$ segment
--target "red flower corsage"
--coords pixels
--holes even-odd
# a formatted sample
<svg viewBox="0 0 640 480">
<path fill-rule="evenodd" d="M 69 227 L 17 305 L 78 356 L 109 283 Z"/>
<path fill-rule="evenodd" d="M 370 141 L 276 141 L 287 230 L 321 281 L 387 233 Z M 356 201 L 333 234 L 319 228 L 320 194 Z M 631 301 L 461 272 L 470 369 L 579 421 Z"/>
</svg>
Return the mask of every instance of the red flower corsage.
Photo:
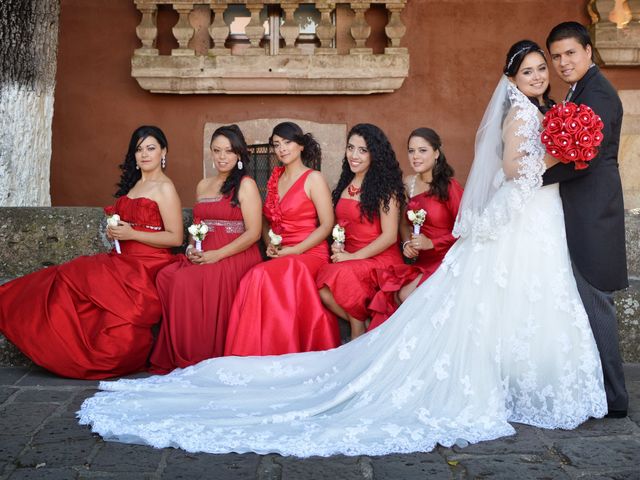
<svg viewBox="0 0 640 480">
<path fill-rule="evenodd" d="M 267 183 L 267 193 L 263 209 L 263 212 L 271 224 L 271 229 L 277 234 L 276 230 L 281 230 L 282 215 L 280 206 L 280 202 L 278 190 L 278 181 L 283 172 L 285 167 L 275 167 Z"/>
</svg>

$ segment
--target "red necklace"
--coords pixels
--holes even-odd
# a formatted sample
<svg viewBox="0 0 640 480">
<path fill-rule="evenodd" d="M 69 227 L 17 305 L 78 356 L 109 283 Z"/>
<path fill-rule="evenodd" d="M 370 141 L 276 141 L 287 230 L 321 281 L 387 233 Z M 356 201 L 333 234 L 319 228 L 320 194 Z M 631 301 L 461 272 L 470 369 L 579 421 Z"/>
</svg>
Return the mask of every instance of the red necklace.
<svg viewBox="0 0 640 480">
<path fill-rule="evenodd" d="M 350 197 L 354 197 L 359 194 L 361 193 L 361 187 L 357 187 L 352 184 L 349 184 L 347 188 L 347 192 Z"/>
</svg>

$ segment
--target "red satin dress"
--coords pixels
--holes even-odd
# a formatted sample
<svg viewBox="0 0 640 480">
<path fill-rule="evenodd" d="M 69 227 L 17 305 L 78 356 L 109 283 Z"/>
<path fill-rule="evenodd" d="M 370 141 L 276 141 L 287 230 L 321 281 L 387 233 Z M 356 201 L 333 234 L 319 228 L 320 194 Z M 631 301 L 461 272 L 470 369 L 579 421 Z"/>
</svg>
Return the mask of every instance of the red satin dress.
<svg viewBox="0 0 640 480">
<path fill-rule="evenodd" d="M 85 379 L 100 379 L 144 370 L 152 345 L 151 327 L 161 319 L 161 307 L 154 282 L 158 271 L 176 259 L 167 249 L 153 247 L 134 241 L 120 241 L 122 254 L 114 252 L 89 256 L 82 256 L 64 264 L 43 269 L 0 286 L 0 331 L 35 363 L 61 376 Z M 123 195 L 116 202 L 115 209 L 123 221 L 130 223 L 135 230 L 158 231 L 164 229 L 157 203 L 147 198 L 132 199 Z"/>
<path fill-rule="evenodd" d="M 315 277 L 318 270 L 329 261 L 329 249 L 325 241 L 299 255 L 290 255 L 269 260 L 257 265 L 246 274 L 242 280 L 232 307 L 225 348 L 225 355 L 249 356 L 254 355 L 274 355 L 298 352 L 324 350 L 340 346 L 340 340 L 337 320 L 322 304 L 316 288 Z M 304 188 L 305 180 L 312 170 L 304 172 L 282 198 L 278 196 L 277 183 L 285 167 L 275 167 L 267 186 L 267 195 L 263 212 L 273 229 L 279 229 L 283 247 L 298 244 L 317 228 L 317 212 L 313 203 L 306 194 Z"/>
<path fill-rule="evenodd" d="M 151 369 L 154 373 L 166 373 L 177 367 L 184 368 L 206 359 L 223 355 L 230 310 L 241 279 L 245 273 L 262 260 L 258 245 L 254 244 L 245 250 L 216 263 L 200 265 L 193 264 L 182 254 L 179 261 L 166 267 L 157 276 L 156 283 L 162 304 L 162 325 L 150 359 Z M 219 249 L 239 237 L 245 230 L 240 207 L 231 205 L 229 196 L 216 199 L 203 199 L 193 208 L 193 216 L 204 220 L 210 229 L 202 242 L 203 251 Z"/>
<path fill-rule="evenodd" d="M 375 272 L 376 280 L 380 290 L 369 304 L 372 320 L 367 330 L 371 330 L 384 322 L 398 307 L 394 295 L 405 285 L 413 281 L 418 275 L 422 275 L 418 285 L 422 284 L 437 270 L 446 254 L 456 240 L 451 233 L 457 216 L 463 191 L 462 187 L 455 179 L 451 179 L 448 188 L 449 197 L 447 201 L 442 201 L 436 196 L 423 193 L 411 197 L 410 201 L 415 202 L 427 212 L 424 224 L 419 231 L 433 242 L 434 248 L 421 251 L 415 263 L 411 265 L 402 264 Z"/>
<path fill-rule="evenodd" d="M 377 269 L 385 269 L 392 266 L 404 264 L 398 245 L 394 244 L 374 257 L 360 260 L 352 260 L 323 266 L 317 277 L 316 284 L 319 289 L 327 286 L 331 291 L 336 302 L 350 315 L 356 319 L 363 321 L 369 317 L 367 306 L 377 291 L 374 274 Z M 377 215 L 372 222 L 365 217 L 361 217 L 360 202 L 356 200 L 341 198 L 336 205 L 337 222 L 345 226 L 345 251 L 352 253 L 365 247 L 375 240 L 382 232 L 380 219 Z"/>
</svg>

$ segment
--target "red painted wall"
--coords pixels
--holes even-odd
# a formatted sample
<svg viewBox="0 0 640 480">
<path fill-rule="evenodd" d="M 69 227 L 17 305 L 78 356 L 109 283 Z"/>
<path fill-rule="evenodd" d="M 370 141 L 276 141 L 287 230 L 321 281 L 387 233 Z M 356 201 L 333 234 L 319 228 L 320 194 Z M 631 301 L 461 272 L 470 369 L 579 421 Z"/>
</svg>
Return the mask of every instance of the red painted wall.
<svg viewBox="0 0 640 480">
<path fill-rule="evenodd" d="M 164 130 L 169 140 L 168 173 L 175 183 L 186 207 L 193 203 L 195 186 L 202 174 L 202 136 L 205 122 L 233 122 L 257 118 L 288 117 L 351 125 L 360 122 L 375 122 L 389 135 L 403 167 L 407 168 L 405 145 L 407 133 L 419 126 L 430 126 L 441 134 L 448 160 L 455 166 L 460 181 L 465 181 L 472 160 L 475 131 L 502 70 L 507 49 L 515 41 L 526 37 L 543 44 L 549 29 L 561 21 L 574 19 L 587 24 L 586 0 L 409 0 L 402 17 L 408 29 L 402 44 L 410 49 L 411 61 L 410 74 L 401 89 L 391 94 L 361 96 L 173 95 L 148 93 L 140 88 L 130 74 L 130 59 L 134 49 L 141 46 L 134 32 L 141 17 L 132 0 L 61 0 L 57 78 L 53 125 L 53 149 L 51 171 L 52 205 L 100 205 L 110 202 L 120 173 L 117 166 L 123 159 L 131 132 L 140 124 L 156 124 Z M 637 68 L 604 69 L 606 74 L 618 89 L 637 87 Z M 567 89 L 560 81 L 553 77 L 552 97 L 562 99 Z M 159 38 L 159 47 L 166 52 L 173 47 L 171 38 Z M 166 15 L 160 21 L 172 23 L 178 16 Z"/>
</svg>

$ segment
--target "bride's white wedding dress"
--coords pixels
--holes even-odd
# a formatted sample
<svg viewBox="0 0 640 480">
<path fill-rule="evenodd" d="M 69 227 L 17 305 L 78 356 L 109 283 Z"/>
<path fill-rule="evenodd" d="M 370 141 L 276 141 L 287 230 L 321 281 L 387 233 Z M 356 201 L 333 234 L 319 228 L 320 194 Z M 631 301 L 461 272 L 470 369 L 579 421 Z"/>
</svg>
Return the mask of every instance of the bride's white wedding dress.
<svg viewBox="0 0 640 480">
<path fill-rule="evenodd" d="M 381 327 L 335 350 L 269 357 L 215 358 L 165 376 L 100 383 L 101 392 L 86 400 L 79 411 L 80 424 L 88 424 L 105 439 L 206 452 L 273 452 L 285 455 L 380 454 L 431 450 L 438 443 L 449 447 L 460 439 L 473 443 L 515 433 L 509 422 L 519 422 L 546 428 L 574 428 L 589 417 L 603 417 L 607 409 L 599 358 L 589 325 L 575 285 L 565 239 L 563 215 L 557 184 L 540 188 L 543 169 L 537 110 L 518 90 L 503 84 L 510 107 L 502 131 L 505 142 L 502 168 L 492 181 L 494 192 L 479 216 L 468 210 L 458 226 L 463 236 L 451 249 L 440 268 Z"/>
</svg>

